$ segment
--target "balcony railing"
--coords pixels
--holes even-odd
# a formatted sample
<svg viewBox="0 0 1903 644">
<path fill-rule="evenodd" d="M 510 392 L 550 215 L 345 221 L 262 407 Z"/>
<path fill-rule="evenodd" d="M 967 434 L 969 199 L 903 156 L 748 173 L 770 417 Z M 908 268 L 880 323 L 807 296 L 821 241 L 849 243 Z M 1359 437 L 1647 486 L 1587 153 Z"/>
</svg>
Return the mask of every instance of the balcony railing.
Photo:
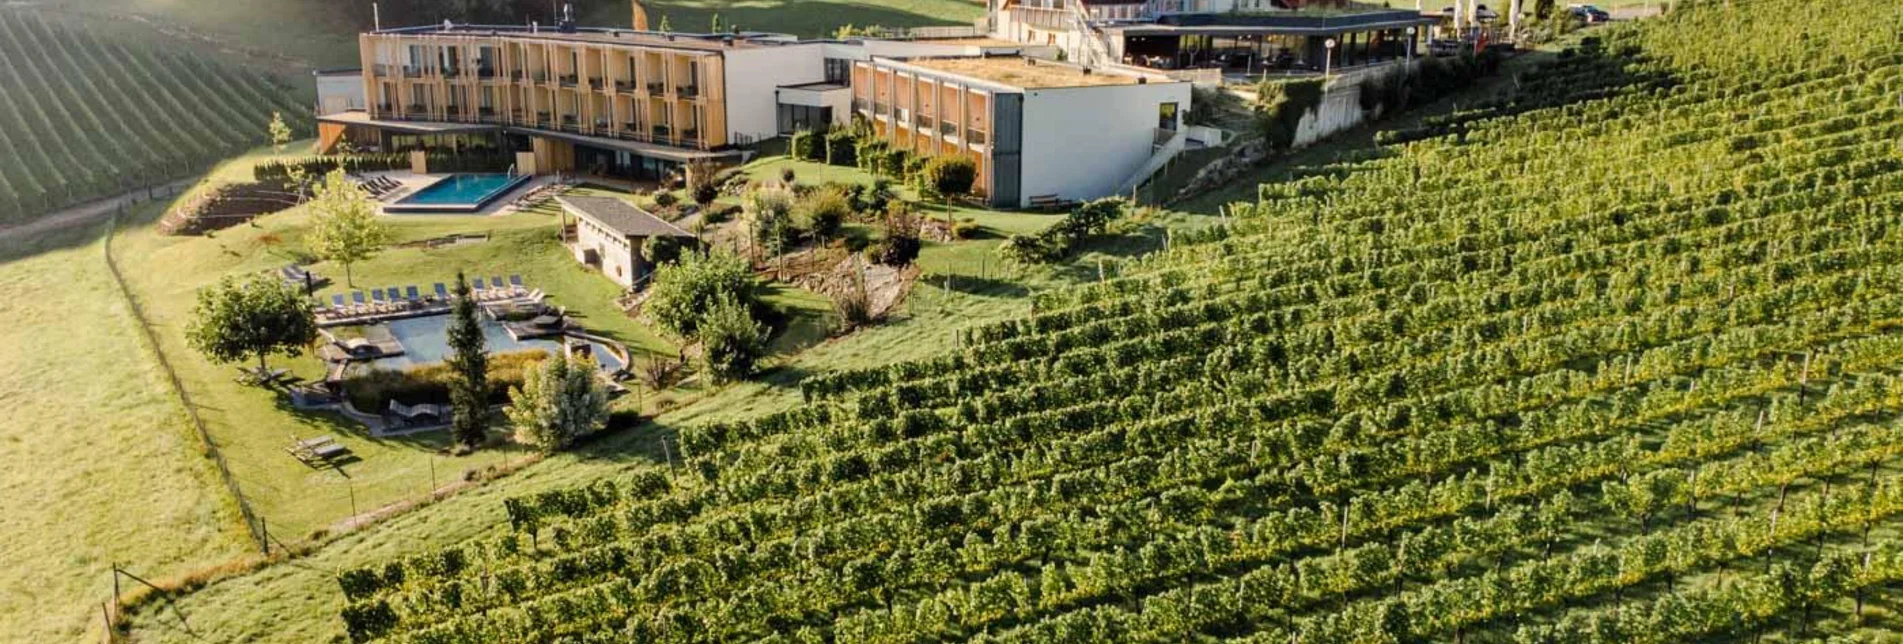
<svg viewBox="0 0 1903 644">
<path fill-rule="evenodd" d="M 407 112 L 413 114 L 420 114 L 426 112 L 426 106 L 419 104 L 409 104 L 406 109 Z"/>
<path fill-rule="evenodd" d="M 534 82 L 538 84 L 545 83 L 550 79 L 547 73 L 542 71 L 538 71 L 533 73 Z"/>
<path fill-rule="evenodd" d="M 461 68 L 453 66 L 443 68 L 443 74 L 445 77 L 454 78 L 461 75 Z"/>
<path fill-rule="evenodd" d="M 677 88 L 677 94 L 684 98 L 693 98 L 698 96 L 698 85 L 684 85 Z"/>
<path fill-rule="evenodd" d="M 480 66 L 476 68 L 476 77 L 483 79 L 490 79 L 496 77 L 496 70 L 492 67 Z"/>
<path fill-rule="evenodd" d="M 949 121 L 939 121 L 939 131 L 942 136 L 954 136 L 958 135 L 956 123 Z"/>
<path fill-rule="evenodd" d="M 874 107 L 873 111 L 875 116 L 887 116 L 890 111 L 890 105 L 883 102 L 874 103 Z"/>
<path fill-rule="evenodd" d="M 566 87 L 573 87 L 577 85 L 579 80 L 579 77 L 575 75 L 564 75 L 559 78 L 560 85 Z"/>
<path fill-rule="evenodd" d="M 966 136 L 967 142 L 974 145 L 983 145 L 987 144 L 987 134 L 984 130 L 970 129 L 966 129 Z"/>
<path fill-rule="evenodd" d="M 634 133 L 639 130 L 636 123 L 632 122 L 626 122 L 622 124 L 622 130 L 623 134 Z"/>
<path fill-rule="evenodd" d="M 407 78 L 421 78 L 425 73 L 425 68 L 418 66 L 402 66 L 401 71 L 402 75 Z"/>
<path fill-rule="evenodd" d="M 917 115 L 916 124 L 919 130 L 928 132 L 934 129 L 935 122 L 933 117 L 923 114 Z"/>
<path fill-rule="evenodd" d="M 661 125 L 652 127 L 651 134 L 653 138 L 658 140 L 667 139 L 671 137 L 671 131 L 669 126 Z"/>
<path fill-rule="evenodd" d="M 459 115 L 461 111 L 460 106 L 452 104 L 445 107 L 445 113 L 449 116 L 453 117 Z"/>
<path fill-rule="evenodd" d="M 400 71 L 396 66 L 385 64 L 376 64 L 371 67 L 373 75 L 381 77 L 386 77 L 393 76 Z"/>
<path fill-rule="evenodd" d="M 860 97 L 853 97 L 853 107 L 854 111 L 860 111 L 869 112 L 872 108 L 871 102 L 869 99 Z"/>
<path fill-rule="evenodd" d="M 647 92 L 651 94 L 665 94 L 665 82 L 650 82 L 646 84 Z"/>
<path fill-rule="evenodd" d="M 610 127 L 610 121 L 603 119 L 596 119 L 594 122 L 594 127 L 596 131 L 607 131 Z"/>
<path fill-rule="evenodd" d="M 619 93 L 625 93 L 632 92 L 634 88 L 633 82 L 623 81 L 615 81 L 615 90 Z"/>
</svg>

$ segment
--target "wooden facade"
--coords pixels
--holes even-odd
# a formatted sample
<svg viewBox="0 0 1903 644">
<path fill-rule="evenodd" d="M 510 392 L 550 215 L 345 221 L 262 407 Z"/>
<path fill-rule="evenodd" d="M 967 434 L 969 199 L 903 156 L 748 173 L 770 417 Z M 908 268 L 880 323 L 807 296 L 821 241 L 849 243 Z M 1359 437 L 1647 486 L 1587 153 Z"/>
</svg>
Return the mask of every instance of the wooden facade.
<svg viewBox="0 0 1903 644">
<path fill-rule="evenodd" d="M 492 124 L 705 150 L 728 145 L 724 63 L 719 46 L 679 46 L 659 37 L 626 38 L 627 42 L 561 39 L 550 34 L 456 32 L 386 33 L 361 34 L 360 49 L 369 115 L 375 119 Z"/>
<path fill-rule="evenodd" d="M 993 91 L 956 77 L 896 68 L 874 60 L 855 63 L 852 74 L 853 110 L 869 121 L 878 136 L 893 146 L 922 156 L 965 155 L 975 162 L 978 172 L 974 193 L 988 196 L 993 185 L 992 168 L 988 137 L 991 128 Z"/>
</svg>

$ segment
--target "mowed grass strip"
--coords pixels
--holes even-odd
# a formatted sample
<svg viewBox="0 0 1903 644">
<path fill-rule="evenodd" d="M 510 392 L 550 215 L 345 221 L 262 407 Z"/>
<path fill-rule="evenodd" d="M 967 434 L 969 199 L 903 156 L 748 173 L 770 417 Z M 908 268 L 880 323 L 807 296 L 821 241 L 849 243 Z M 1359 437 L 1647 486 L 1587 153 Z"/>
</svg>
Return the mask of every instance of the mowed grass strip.
<svg viewBox="0 0 1903 644">
<path fill-rule="evenodd" d="M 181 407 L 145 342 L 127 305 L 109 276 L 102 247 L 105 224 L 39 237 L 0 241 L 0 362 L 0 545 L 0 642 L 71 642 L 100 632 L 100 604 L 111 597 L 110 566 L 116 562 L 150 580 L 243 555 L 248 543 L 230 500 L 201 451 Z"/>
</svg>

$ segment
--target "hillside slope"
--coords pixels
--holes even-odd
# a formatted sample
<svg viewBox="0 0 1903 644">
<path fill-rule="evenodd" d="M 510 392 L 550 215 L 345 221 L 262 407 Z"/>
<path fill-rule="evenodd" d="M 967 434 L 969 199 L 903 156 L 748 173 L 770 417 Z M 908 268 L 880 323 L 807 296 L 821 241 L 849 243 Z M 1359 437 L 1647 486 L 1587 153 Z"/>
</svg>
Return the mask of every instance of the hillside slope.
<svg viewBox="0 0 1903 644">
<path fill-rule="evenodd" d="M 179 51 L 163 39 L 103 37 L 79 23 L 22 8 L 0 7 L 0 80 L 8 89 L 0 94 L 0 147 L 12 152 L 8 163 L 0 171 L 0 225 L 20 222 L 62 207 L 187 176 L 239 151 L 268 142 L 266 126 L 277 111 L 299 130 L 309 131 L 308 114 L 281 80 Z"/>
<path fill-rule="evenodd" d="M 756 420 L 683 430 L 677 469 L 644 463 L 589 485 L 509 499 L 490 513 L 498 523 L 453 546 L 391 556 L 299 590 L 343 605 L 330 628 L 360 642 L 831 641 L 1485 641 L 1725 641 L 1896 633 L 1903 504 L 1903 336 L 1903 104 L 1903 0 L 1734 1 L 1685 5 L 1664 21 L 1605 30 L 1523 79 L 1503 98 L 1380 137 L 1385 145 L 1353 161 L 1306 169 L 1301 180 L 1264 186 L 1231 229 L 1116 268 L 1113 280 L 1040 296 L 1034 316 L 969 331 L 960 350 L 934 359 L 808 379 L 805 406 Z M 242 592 L 215 589 L 190 609 L 227 622 L 243 614 Z M 370 534 L 352 548 L 403 548 Z M 141 633 L 169 640 L 154 615 Z M 426 530 L 427 509 L 402 525 Z"/>
</svg>

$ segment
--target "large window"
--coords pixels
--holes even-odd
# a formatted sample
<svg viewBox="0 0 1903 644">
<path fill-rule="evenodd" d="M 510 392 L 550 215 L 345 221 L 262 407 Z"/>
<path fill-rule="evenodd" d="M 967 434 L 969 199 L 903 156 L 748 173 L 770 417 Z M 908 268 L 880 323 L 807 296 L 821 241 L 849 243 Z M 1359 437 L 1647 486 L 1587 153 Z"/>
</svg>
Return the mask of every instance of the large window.
<svg viewBox="0 0 1903 644">
<path fill-rule="evenodd" d="M 779 104 L 778 109 L 778 129 L 781 134 L 790 134 L 803 130 L 819 130 L 828 129 L 832 123 L 832 108 L 824 106 L 812 106 Z"/>
<path fill-rule="evenodd" d="M 1165 130 L 1173 130 L 1177 129 L 1178 121 L 1178 103 L 1174 102 L 1160 103 L 1158 115 L 1159 119 L 1157 128 Z"/>
<path fill-rule="evenodd" d="M 851 59 L 835 58 L 824 58 L 824 65 L 825 81 L 829 83 L 844 85 L 850 84 L 853 61 Z"/>
</svg>

